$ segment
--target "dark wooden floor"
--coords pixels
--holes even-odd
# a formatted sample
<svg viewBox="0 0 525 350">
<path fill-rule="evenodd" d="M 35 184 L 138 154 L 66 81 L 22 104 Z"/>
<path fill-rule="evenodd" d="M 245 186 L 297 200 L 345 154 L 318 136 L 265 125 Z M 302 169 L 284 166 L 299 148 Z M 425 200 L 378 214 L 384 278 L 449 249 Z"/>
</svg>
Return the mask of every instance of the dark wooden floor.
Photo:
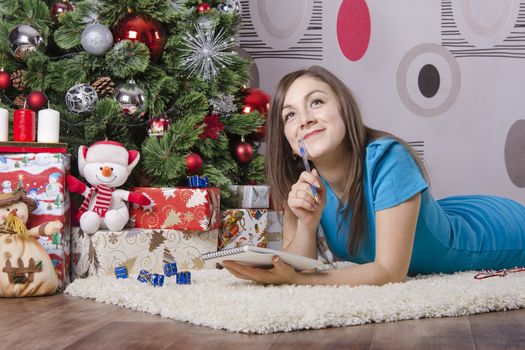
<svg viewBox="0 0 525 350">
<path fill-rule="evenodd" d="M 465 317 L 428 319 L 337 328 L 265 335 L 254 335 L 238 334 L 189 324 L 82 299 L 63 295 L 46 297 L 21 299 L 0 299 L 0 349 L 88 349 L 92 350 L 113 349 L 299 349 L 426 349 L 525 349 L 525 310 L 482 314 Z"/>
</svg>

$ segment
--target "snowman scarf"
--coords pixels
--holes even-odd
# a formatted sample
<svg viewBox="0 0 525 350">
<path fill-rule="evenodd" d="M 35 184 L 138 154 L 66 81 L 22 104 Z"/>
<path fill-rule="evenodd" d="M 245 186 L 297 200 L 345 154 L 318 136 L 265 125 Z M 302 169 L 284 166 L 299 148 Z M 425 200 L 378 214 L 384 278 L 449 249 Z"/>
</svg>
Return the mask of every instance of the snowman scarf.
<svg viewBox="0 0 525 350">
<path fill-rule="evenodd" d="M 79 210 L 79 218 L 84 212 L 88 211 L 92 196 L 94 192 L 96 193 L 95 204 L 92 210 L 97 213 L 100 217 L 104 217 L 110 206 L 112 197 L 112 192 L 116 189 L 102 185 L 92 186 L 89 191 L 84 200 Z"/>
</svg>

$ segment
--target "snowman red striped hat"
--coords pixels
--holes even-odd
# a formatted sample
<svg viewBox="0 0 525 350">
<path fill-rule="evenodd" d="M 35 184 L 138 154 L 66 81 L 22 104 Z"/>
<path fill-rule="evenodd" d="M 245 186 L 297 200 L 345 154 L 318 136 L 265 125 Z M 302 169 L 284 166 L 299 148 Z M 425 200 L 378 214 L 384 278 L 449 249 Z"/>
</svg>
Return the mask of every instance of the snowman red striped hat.
<svg viewBox="0 0 525 350">
<path fill-rule="evenodd" d="M 89 147 L 85 146 L 80 146 L 78 151 L 79 171 L 82 175 L 85 164 L 92 163 L 115 163 L 127 167 L 133 163 L 132 169 L 138 161 L 140 156 L 138 151 L 134 150 L 128 151 L 123 144 L 119 143 L 120 142 L 105 140 L 107 141 L 100 141 L 93 144 Z"/>
</svg>

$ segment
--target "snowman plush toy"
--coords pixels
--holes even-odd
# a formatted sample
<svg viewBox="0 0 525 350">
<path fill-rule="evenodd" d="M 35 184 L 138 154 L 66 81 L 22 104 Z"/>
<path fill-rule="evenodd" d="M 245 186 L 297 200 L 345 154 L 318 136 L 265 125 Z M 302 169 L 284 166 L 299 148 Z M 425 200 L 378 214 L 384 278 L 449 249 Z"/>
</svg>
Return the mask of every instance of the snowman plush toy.
<svg viewBox="0 0 525 350">
<path fill-rule="evenodd" d="M 71 175 L 67 175 L 66 182 L 71 192 L 82 194 L 84 200 L 77 214 L 81 229 L 88 234 L 94 233 L 101 228 L 106 228 L 112 231 L 122 231 L 129 219 L 129 210 L 126 202 L 146 206 L 151 203 L 150 199 L 140 193 L 132 192 L 117 188 L 125 183 L 134 167 L 138 164 L 140 157 L 139 152 L 134 150 L 128 151 L 121 143 L 113 141 L 100 141 L 88 147 L 80 146 L 78 152 L 78 167 L 80 175 L 84 177 L 90 186 L 85 184 Z"/>
</svg>

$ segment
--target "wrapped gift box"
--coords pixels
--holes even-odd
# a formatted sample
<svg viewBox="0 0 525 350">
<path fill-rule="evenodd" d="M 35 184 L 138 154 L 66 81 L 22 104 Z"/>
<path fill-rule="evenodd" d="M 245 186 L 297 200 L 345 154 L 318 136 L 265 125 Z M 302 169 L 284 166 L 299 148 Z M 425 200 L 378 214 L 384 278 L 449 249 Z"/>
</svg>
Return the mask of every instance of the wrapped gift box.
<svg viewBox="0 0 525 350">
<path fill-rule="evenodd" d="M 49 255 L 59 278 L 59 289 L 63 288 L 69 283 L 70 259 L 70 230 L 69 211 L 70 205 L 69 196 L 65 189 L 65 178 L 70 166 L 70 157 L 58 152 L 52 153 L 32 153 L 0 154 L 0 171 L 1 193 L 9 193 L 22 186 L 28 196 L 37 201 L 37 209 L 31 213 L 27 225 L 29 229 L 50 221 L 58 220 L 63 224 L 63 228 L 51 236 L 43 236 L 39 238 L 39 242 Z"/>
<path fill-rule="evenodd" d="M 0 142 L 0 153 L 12 153 L 10 154 L 19 153 L 59 153 L 66 154 L 67 148 L 67 143 L 51 143 L 29 142 L 7 141 L 5 142 Z"/>
<path fill-rule="evenodd" d="M 267 248 L 273 249 L 280 250 L 282 249 L 283 229 L 283 217 L 282 212 L 271 210 L 269 210 L 267 216 L 267 239 L 268 237 Z"/>
<path fill-rule="evenodd" d="M 151 273 L 163 274 L 165 263 L 177 262 L 178 271 L 189 270 L 194 270 L 206 268 L 215 268 L 215 263 L 205 262 L 200 258 L 201 254 L 216 251 L 218 234 L 218 230 L 203 232 L 181 231 L 171 230 L 139 229 L 135 228 L 118 232 L 114 232 L 106 230 L 100 230 L 92 234 L 86 234 L 78 227 L 73 227 L 72 232 L 72 279 L 92 276 L 115 275 L 115 267 L 126 266 L 129 274 L 138 274 L 143 268 Z"/>
<path fill-rule="evenodd" d="M 168 229 L 186 231 L 207 231 L 217 229 L 220 223 L 220 192 L 219 188 L 160 188 L 139 187 L 132 189 L 142 193 L 152 200 L 151 204 L 147 207 L 131 206 L 131 219 L 133 220 L 135 228 L 158 229 Z"/>
<path fill-rule="evenodd" d="M 269 193 L 270 195 L 269 187 L 267 186 L 230 185 L 229 189 L 232 195 L 224 204 L 229 208 L 243 208 L 247 209 L 252 208 L 269 208 L 270 204 Z"/>
<path fill-rule="evenodd" d="M 221 223 L 219 233 L 219 242 L 218 249 L 231 248 L 243 245 L 248 245 L 262 247 L 267 247 L 267 209 L 229 209 L 222 212 L 221 219 Z"/>
</svg>

